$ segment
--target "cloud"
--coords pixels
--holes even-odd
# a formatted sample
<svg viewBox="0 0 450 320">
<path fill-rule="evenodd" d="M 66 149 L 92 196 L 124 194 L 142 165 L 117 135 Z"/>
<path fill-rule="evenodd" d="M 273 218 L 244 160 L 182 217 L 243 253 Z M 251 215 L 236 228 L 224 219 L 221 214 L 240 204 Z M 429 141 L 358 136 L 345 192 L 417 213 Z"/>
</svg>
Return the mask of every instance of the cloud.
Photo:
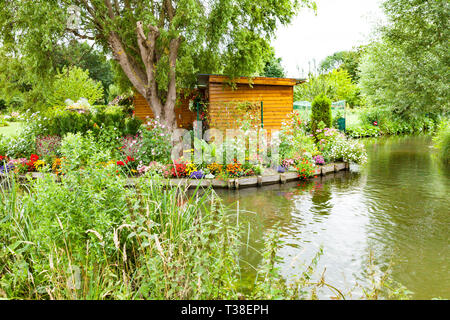
<svg viewBox="0 0 450 320">
<path fill-rule="evenodd" d="M 314 62 L 317 66 L 324 58 L 338 51 L 351 49 L 356 46 L 368 43 L 371 33 L 374 29 L 376 24 L 384 19 L 384 15 L 380 6 L 380 0 L 317 0 L 317 16 L 311 10 L 303 9 L 289 26 L 282 26 L 278 29 L 276 38 L 272 42 L 277 56 L 282 57 L 282 63 L 289 77 L 305 77 L 309 70 L 314 68 Z"/>
</svg>

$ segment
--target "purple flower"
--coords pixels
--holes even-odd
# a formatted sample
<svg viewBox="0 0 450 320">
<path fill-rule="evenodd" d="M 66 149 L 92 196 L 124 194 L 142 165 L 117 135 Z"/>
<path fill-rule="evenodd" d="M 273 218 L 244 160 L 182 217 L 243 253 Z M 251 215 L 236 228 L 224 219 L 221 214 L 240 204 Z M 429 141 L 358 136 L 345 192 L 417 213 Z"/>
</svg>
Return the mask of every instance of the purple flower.
<svg viewBox="0 0 450 320">
<path fill-rule="evenodd" d="M 200 170 L 199 171 L 195 171 L 191 173 L 190 178 L 193 179 L 202 179 L 204 177 L 204 173 Z"/>
<path fill-rule="evenodd" d="M 279 174 L 280 173 L 284 173 L 286 170 L 287 169 L 283 166 L 278 166 L 277 170 Z"/>
<path fill-rule="evenodd" d="M 320 165 L 324 165 L 325 163 L 323 156 L 319 155 L 315 156 L 314 155 L 313 159 L 315 162 L 315 164 Z"/>
<path fill-rule="evenodd" d="M 3 173 L 7 173 L 13 170 L 14 169 L 14 165 L 10 164 L 6 164 L 8 165 L 4 165 L 0 166 L 0 173 L 5 174 Z"/>
</svg>

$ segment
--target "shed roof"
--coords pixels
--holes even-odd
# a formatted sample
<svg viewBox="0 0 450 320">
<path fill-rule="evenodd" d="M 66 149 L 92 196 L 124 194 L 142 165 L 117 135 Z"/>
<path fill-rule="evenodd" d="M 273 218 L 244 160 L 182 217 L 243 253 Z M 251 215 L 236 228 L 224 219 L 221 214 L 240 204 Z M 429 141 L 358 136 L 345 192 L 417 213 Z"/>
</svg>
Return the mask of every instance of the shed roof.
<svg viewBox="0 0 450 320">
<path fill-rule="evenodd" d="M 263 85 L 288 86 L 293 86 L 301 83 L 306 82 L 306 79 L 284 78 L 260 77 L 239 77 L 234 79 L 234 83 L 240 84 Z M 204 87 L 211 83 L 225 83 L 230 82 L 231 79 L 227 76 L 223 75 L 209 74 L 198 74 L 198 87 Z"/>
</svg>

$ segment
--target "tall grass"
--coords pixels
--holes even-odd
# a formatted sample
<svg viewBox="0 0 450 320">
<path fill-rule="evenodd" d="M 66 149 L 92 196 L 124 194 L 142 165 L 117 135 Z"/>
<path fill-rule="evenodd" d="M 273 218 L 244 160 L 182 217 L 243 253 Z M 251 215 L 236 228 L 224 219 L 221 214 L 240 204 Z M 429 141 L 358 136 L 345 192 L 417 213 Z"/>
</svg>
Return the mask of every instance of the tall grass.
<svg viewBox="0 0 450 320">
<path fill-rule="evenodd" d="M 228 214 L 210 191 L 201 195 L 197 192 L 189 196 L 182 188 L 168 188 L 156 181 L 140 181 L 135 189 L 127 189 L 120 177 L 106 176 L 103 172 L 92 170 L 82 174 L 65 176 L 59 184 L 50 177 L 30 182 L 30 190 L 23 193 L 11 179 L 9 188 L 2 188 L 1 197 L 0 240 L 0 295 L 9 298 L 42 299 L 206 299 L 231 298 L 236 295 L 238 266 L 236 253 L 238 243 L 235 228 L 226 222 Z"/>
<path fill-rule="evenodd" d="M 134 188 L 127 188 L 124 179 L 107 170 L 91 168 L 83 171 L 68 173 L 58 181 L 50 175 L 27 183 L 26 187 L 18 185 L 13 177 L 4 180 L 0 189 L 0 298 L 17 299 L 236 299 L 240 298 L 261 299 L 317 299 L 317 290 L 324 288 L 330 290 L 339 298 L 346 298 L 339 290 L 326 283 L 322 277 L 317 281 L 312 281 L 312 274 L 321 252 L 295 281 L 287 282 L 280 274 L 279 265 L 283 260 L 276 254 L 282 245 L 279 234 L 275 232 L 269 234 L 265 240 L 266 248 L 260 253 L 263 258 L 261 265 L 255 266 L 256 276 L 253 287 L 245 293 L 242 289 L 239 250 L 244 245 L 235 213 L 227 210 L 212 190 L 188 192 L 183 186 L 171 187 L 162 180 L 140 178 Z"/>
</svg>

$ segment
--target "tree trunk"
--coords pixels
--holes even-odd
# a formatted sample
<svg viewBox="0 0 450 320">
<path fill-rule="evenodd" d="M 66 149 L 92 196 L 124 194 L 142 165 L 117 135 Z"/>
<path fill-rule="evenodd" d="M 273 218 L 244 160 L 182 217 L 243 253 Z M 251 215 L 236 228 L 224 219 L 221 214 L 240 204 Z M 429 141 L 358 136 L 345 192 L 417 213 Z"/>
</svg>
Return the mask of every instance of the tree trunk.
<svg viewBox="0 0 450 320">
<path fill-rule="evenodd" d="M 109 44 L 113 52 L 115 60 L 119 63 L 122 69 L 138 92 L 145 98 L 155 117 L 162 124 L 163 124 L 171 131 L 177 128 L 175 110 L 175 106 L 177 98 L 176 77 L 176 62 L 181 39 L 177 38 L 171 39 L 169 47 L 169 72 L 168 76 L 169 80 L 165 105 L 158 93 L 159 92 L 155 72 L 155 68 L 160 58 L 156 51 L 156 41 L 160 34 L 159 29 L 155 26 L 149 26 L 149 33 L 145 35 L 142 22 L 138 22 L 136 30 L 138 43 L 141 57 L 144 64 L 144 68 L 134 60 L 132 56 L 126 53 L 121 40 L 117 33 L 111 32 L 109 38 Z"/>
</svg>

